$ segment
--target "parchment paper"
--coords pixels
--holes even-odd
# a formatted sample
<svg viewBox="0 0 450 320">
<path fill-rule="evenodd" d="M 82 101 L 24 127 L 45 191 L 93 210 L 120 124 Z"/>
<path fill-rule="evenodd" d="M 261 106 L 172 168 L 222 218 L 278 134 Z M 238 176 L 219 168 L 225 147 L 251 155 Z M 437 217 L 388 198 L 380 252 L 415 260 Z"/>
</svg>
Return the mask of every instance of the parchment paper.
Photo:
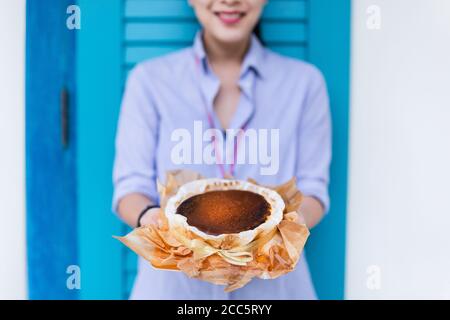
<svg viewBox="0 0 450 320">
<path fill-rule="evenodd" d="M 167 220 L 164 214 L 164 209 L 168 199 L 176 193 L 179 187 L 186 183 L 203 177 L 197 173 L 185 170 L 167 172 L 166 186 L 157 182 L 161 208 L 157 226 L 150 225 L 137 228 L 125 236 L 116 238 L 142 257 L 150 262 L 154 268 L 184 272 L 189 277 L 196 278 L 219 285 L 225 285 L 225 291 L 229 292 L 245 286 L 254 276 L 264 279 L 273 279 L 294 270 L 309 235 L 309 231 L 299 210 L 302 199 L 302 194 L 297 188 L 294 178 L 284 184 L 276 186 L 264 186 L 274 190 L 280 194 L 285 203 L 285 209 L 282 221 L 274 229 L 259 235 L 246 246 L 236 246 L 232 234 L 220 243 L 211 243 L 187 230 L 169 228 Z M 253 183 L 258 184 L 255 180 L 249 179 Z"/>
</svg>

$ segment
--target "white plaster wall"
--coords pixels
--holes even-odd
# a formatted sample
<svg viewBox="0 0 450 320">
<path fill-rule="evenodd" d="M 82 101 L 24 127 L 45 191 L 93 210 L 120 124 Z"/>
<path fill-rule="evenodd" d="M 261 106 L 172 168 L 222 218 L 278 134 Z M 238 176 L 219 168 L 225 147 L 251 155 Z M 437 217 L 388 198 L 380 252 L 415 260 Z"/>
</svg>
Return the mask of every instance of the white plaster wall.
<svg viewBox="0 0 450 320">
<path fill-rule="evenodd" d="M 450 53 L 450 0 L 353 0 L 352 25 L 352 69 L 351 122 L 347 256 L 346 283 L 346 297 L 350 299 L 433 298 L 450 298 Z M 381 10 L 381 30 L 368 29 L 366 23 L 370 15 L 366 10 L 373 4 Z"/>
<path fill-rule="evenodd" d="M 25 172 L 24 149 L 25 143 L 24 139 L 25 127 L 24 71 L 25 59 L 25 0 L 0 0 L 0 136 L 0 299 L 27 299 L 26 280 L 26 252 L 25 229 Z"/>
</svg>

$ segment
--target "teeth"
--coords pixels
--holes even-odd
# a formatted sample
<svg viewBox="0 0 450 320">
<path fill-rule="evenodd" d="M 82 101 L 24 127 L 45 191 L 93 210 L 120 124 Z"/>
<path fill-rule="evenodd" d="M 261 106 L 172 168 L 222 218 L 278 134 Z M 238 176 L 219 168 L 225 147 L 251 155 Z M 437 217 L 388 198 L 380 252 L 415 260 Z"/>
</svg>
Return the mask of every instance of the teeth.
<svg viewBox="0 0 450 320">
<path fill-rule="evenodd" d="M 228 19 L 236 19 L 240 17 L 240 14 L 238 13 L 221 13 L 221 16 Z"/>
</svg>

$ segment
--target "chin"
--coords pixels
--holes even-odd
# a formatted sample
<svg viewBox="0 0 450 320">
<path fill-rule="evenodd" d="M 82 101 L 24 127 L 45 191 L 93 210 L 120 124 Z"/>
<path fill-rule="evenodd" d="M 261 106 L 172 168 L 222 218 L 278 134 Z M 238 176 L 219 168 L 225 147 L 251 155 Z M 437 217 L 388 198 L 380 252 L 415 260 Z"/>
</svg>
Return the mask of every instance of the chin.
<svg viewBox="0 0 450 320">
<path fill-rule="evenodd" d="M 246 41 L 251 33 L 252 32 L 240 30 L 225 30 L 223 31 L 217 32 L 212 35 L 219 41 L 223 43 L 236 43 L 244 41 Z"/>
</svg>

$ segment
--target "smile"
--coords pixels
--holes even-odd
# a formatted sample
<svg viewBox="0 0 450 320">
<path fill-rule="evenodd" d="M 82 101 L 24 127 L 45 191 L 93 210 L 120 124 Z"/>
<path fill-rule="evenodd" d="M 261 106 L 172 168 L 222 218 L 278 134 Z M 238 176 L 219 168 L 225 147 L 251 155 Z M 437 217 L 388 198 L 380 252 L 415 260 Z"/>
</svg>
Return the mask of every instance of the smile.
<svg viewBox="0 0 450 320">
<path fill-rule="evenodd" d="M 245 15 L 246 14 L 241 12 L 235 11 L 222 11 L 220 12 L 216 12 L 215 14 L 223 23 L 228 24 L 235 24 L 239 22 Z"/>
</svg>

